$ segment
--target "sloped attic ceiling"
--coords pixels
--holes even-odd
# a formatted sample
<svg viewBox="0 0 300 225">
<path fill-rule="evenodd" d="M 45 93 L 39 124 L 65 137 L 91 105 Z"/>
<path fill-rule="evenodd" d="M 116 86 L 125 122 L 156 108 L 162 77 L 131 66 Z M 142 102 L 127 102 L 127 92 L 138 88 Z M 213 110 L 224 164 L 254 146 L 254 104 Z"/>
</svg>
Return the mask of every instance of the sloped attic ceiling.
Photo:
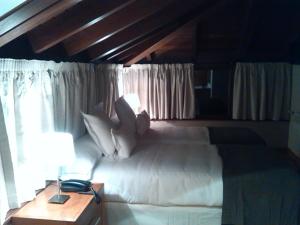
<svg viewBox="0 0 300 225">
<path fill-rule="evenodd" d="M 184 0 L 59 0 L 29 0 L 0 19 L 0 57 L 54 60 L 59 61 L 108 62 L 129 64 L 138 63 L 192 62 L 200 64 L 229 63 L 237 61 L 300 61 L 300 4 L 298 0 Z"/>
</svg>

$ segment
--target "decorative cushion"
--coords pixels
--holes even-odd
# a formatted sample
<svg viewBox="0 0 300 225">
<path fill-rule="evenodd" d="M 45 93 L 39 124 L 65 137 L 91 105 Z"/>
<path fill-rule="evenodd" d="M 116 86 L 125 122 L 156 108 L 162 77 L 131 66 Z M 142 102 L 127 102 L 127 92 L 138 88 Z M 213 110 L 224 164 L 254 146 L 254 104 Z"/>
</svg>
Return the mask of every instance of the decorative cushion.
<svg viewBox="0 0 300 225">
<path fill-rule="evenodd" d="M 137 132 L 141 137 L 150 127 L 150 118 L 147 112 L 145 110 L 143 111 L 139 114 L 137 115 L 136 120 Z"/>
<path fill-rule="evenodd" d="M 128 158 L 135 147 L 136 145 L 136 141 L 135 134 L 128 132 L 126 128 L 122 127 L 121 128 L 117 130 L 113 129 L 111 129 L 111 134 L 114 145 L 118 155 L 121 158 Z"/>
<path fill-rule="evenodd" d="M 114 125 L 107 115 L 99 112 L 97 115 L 93 115 L 82 113 L 84 120 L 85 125 L 90 135 L 99 148 L 99 149 L 103 149 L 103 153 L 105 156 L 109 156 L 114 154 L 115 150 L 113 142 L 111 136 L 111 129 L 114 128 Z"/>
<path fill-rule="evenodd" d="M 118 117 L 120 121 L 122 127 L 125 128 L 125 126 L 128 130 L 129 131 L 133 133 L 136 133 L 136 117 L 134 112 L 126 101 L 122 95 L 115 103 L 115 109 Z"/>
</svg>

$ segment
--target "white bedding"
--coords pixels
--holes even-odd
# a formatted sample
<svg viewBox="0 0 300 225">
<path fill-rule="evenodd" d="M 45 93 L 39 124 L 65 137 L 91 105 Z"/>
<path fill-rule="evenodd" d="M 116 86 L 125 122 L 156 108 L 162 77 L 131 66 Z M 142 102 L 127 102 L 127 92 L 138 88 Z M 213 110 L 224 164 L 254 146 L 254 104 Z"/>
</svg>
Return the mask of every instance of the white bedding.
<svg viewBox="0 0 300 225">
<path fill-rule="evenodd" d="M 221 206 L 223 197 L 222 172 L 222 163 L 215 146 L 193 142 L 191 143 L 178 143 L 174 144 L 166 143 L 140 143 L 137 147 L 134 153 L 130 158 L 117 161 L 102 158 L 94 170 L 93 181 L 105 183 L 105 195 L 106 201 L 157 205 L 162 206 Z"/>
<path fill-rule="evenodd" d="M 186 225 L 221 225 L 222 207 L 182 207 L 174 206 L 168 207 L 148 205 L 135 204 L 131 204 L 115 202 L 105 202 L 104 207 L 106 219 L 104 224 L 119 225 Z"/>
<path fill-rule="evenodd" d="M 189 142 L 189 143 L 193 142 L 205 144 L 210 144 L 209 132 L 207 127 L 179 127 L 175 126 L 170 123 L 162 121 L 153 122 L 152 120 L 150 129 L 147 131 L 139 141 L 142 143 L 175 143 L 173 144 L 184 143 Z"/>
</svg>

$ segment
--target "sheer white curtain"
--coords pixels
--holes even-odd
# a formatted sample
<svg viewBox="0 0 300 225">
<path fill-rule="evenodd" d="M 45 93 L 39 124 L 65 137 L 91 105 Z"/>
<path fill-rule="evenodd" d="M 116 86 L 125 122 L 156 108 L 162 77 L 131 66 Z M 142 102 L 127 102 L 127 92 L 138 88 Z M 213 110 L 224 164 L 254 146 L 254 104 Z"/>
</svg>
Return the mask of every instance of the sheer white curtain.
<svg viewBox="0 0 300 225">
<path fill-rule="evenodd" d="M 9 147 L 8 138 L 4 121 L 4 117 L 2 109 L 1 98 L 0 96 L 0 224 L 4 224 L 6 213 L 10 208 L 14 208 L 18 207 L 18 201 L 16 189 L 16 184 L 15 177 L 13 171 L 13 164 L 11 155 Z"/>
<path fill-rule="evenodd" d="M 106 113 L 110 116 L 113 116 L 115 112 L 114 105 L 115 101 L 119 98 L 119 90 L 118 85 L 120 77 L 122 77 L 123 70 L 123 66 L 118 64 L 100 64 L 96 66 L 97 81 L 98 79 L 99 83 L 98 89 L 100 89 L 100 95 L 103 102 L 104 109 Z"/>
<path fill-rule="evenodd" d="M 194 118 L 195 109 L 194 108 L 194 95 L 193 82 L 194 77 L 192 64 L 141 64 L 139 65 L 133 65 L 128 68 L 124 68 L 123 79 L 123 88 L 124 94 L 137 94 L 139 97 L 141 105 L 140 110 L 146 109 L 152 119 L 189 119 Z"/>
<path fill-rule="evenodd" d="M 35 190 L 44 186 L 46 176 L 45 172 L 33 167 L 34 156 L 32 146 L 36 136 L 44 132 L 58 131 L 71 133 L 75 139 L 85 133 L 85 129 L 83 121 L 80 114 L 81 111 L 88 112 L 93 110 L 95 105 L 101 98 L 100 91 L 96 91 L 96 88 L 101 89 L 101 80 L 96 79 L 95 67 L 91 64 L 71 63 L 56 63 L 51 61 L 25 60 L 0 59 L 0 84 L 1 112 L 0 117 L 1 127 L 1 160 L 0 175 L 2 172 L 5 176 L 0 178 L 1 196 L 0 204 L 1 206 L 1 216 L 3 216 L 4 209 L 18 206 L 23 202 L 32 199 L 35 195 Z"/>
<path fill-rule="evenodd" d="M 291 97 L 291 65 L 286 63 L 237 63 L 234 76 L 233 93 L 233 119 L 254 120 L 289 120 L 289 113 Z"/>
<path fill-rule="evenodd" d="M 54 128 L 52 91 L 50 78 L 47 71 L 47 62 L 19 60 L 9 60 L 0 59 L 0 96 L 3 115 L 1 124 L 5 123 L 6 130 L 1 126 L 1 138 L 8 137 L 8 142 L 1 140 L 1 149 L 2 171 L 4 174 L 4 186 L 10 185 L 10 189 L 6 189 L 7 193 L 6 198 L 0 200 L 5 200 L 7 206 L 13 207 L 17 206 L 21 203 L 30 199 L 35 196 L 35 190 L 43 186 L 45 182 L 44 178 L 33 166 L 32 161 L 31 144 L 36 134 L 43 132 L 52 131 Z"/>
</svg>

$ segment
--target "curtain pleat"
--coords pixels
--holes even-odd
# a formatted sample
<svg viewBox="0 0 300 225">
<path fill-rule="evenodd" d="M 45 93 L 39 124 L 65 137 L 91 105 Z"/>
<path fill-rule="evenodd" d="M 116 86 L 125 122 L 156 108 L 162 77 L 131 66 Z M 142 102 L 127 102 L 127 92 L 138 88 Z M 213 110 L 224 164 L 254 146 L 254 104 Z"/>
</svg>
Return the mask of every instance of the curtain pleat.
<svg viewBox="0 0 300 225">
<path fill-rule="evenodd" d="M 289 116 L 288 109 L 289 111 L 291 96 L 291 65 L 286 63 L 237 63 L 234 76 L 233 95 L 233 119 L 252 120 L 288 120 Z"/>
<path fill-rule="evenodd" d="M 195 117 L 194 96 L 194 81 L 193 64 L 144 64 L 142 65 L 133 65 L 128 68 L 124 68 L 123 81 L 123 87 L 124 95 L 133 93 L 138 95 L 141 105 L 140 110 L 146 109 L 152 119 L 191 119 Z"/>
<path fill-rule="evenodd" d="M 147 110 L 148 113 L 152 112 L 152 107 L 155 107 L 148 104 L 150 97 L 149 93 L 154 91 L 150 89 L 154 86 L 152 84 L 150 87 L 150 78 L 151 66 L 149 65 L 132 65 L 130 68 L 126 67 L 123 70 L 123 93 L 124 95 L 132 93 L 134 93 L 138 95 L 140 101 L 140 105 L 139 109 L 140 111 L 143 109 Z"/>
<path fill-rule="evenodd" d="M 96 73 L 98 78 L 101 82 L 99 84 L 98 89 L 100 85 L 102 90 L 103 90 L 101 94 L 102 100 L 104 106 L 104 110 L 110 117 L 114 115 L 115 113 L 114 103 L 119 97 L 119 92 L 118 83 L 119 79 L 122 75 L 122 71 L 123 67 L 122 65 L 112 64 L 100 64 L 96 66 Z"/>
<path fill-rule="evenodd" d="M 57 63 L 50 61 L 26 60 L 0 59 L 0 141 L 1 150 L 0 153 L 0 198 L 0 218 L 2 223 L 4 217 L 7 209 L 17 207 L 23 202 L 30 200 L 35 196 L 35 190 L 43 187 L 47 176 L 47 171 L 37 169 L 33 166 L 35 161 L 32 146 L 37 140 L 34 138 L 41 133 L 54 131 L 67 132 L 71 133 L 75 139 L 85 133 L 85 129 L 80 112 L 91 112 L 96 104 L 101 98 L 102 79 L 96 79 L 95 67 L 91 64 L 73 63 Z"/>
<path fill-rule="evenodd" d="M 97 83 L 95 70 L 93 64 L 71 63 L 61 63 L 56 65 L 56 67 L 48 70 L 49 76 L 50 74 L 53 93 L 54 112 L 55 130 L 58 131 L 63 131 L 71 133 L 75 139 L 81 136 L 85 133 L 85 127 L 81 115 L 81 111 L 86 112 L 91 112 L 99 99 L 95 90 L 97 86 L 101 85 L 101 83 Z"/>
<path fill-rule="evenodd" d="M 0 224 L 4 223 L 7 211 L 12 208 L 15 208 L 19 206 L 18 201 L 16 187 L 16 182 L 13 170 L 13 164 L 9 146 L 8 138 L 4 121 L 4 117 L 2 108 L 1 97 L 0 98 L 0 154 Z"/>
</svg>

